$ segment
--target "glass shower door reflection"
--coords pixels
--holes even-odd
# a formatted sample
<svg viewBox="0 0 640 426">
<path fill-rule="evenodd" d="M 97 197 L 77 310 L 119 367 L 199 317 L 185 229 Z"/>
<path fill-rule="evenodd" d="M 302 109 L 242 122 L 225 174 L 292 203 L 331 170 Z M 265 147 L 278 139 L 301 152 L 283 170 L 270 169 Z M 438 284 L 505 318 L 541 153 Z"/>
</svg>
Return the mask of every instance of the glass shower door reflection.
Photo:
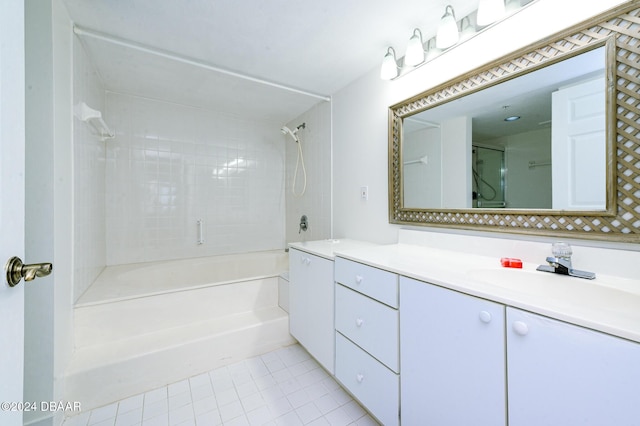
<svg viewBox="0 0 640 426">
<path fill-rule="evenodd" d="M 504 151 L 499 148 L 492 148 L 477 146 L 473 145 L 472 154 L 473 197 L 473 206 L 479 208 L 504 208 L 506 204 L 505 201 L 505 170 Z"/>
</svg>

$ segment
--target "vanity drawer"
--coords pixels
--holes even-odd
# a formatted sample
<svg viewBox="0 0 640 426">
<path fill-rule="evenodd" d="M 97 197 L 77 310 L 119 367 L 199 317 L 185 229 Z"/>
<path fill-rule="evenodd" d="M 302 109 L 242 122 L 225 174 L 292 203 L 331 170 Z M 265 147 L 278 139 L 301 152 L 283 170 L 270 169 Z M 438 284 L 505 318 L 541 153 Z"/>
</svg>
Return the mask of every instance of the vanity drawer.
<svg viewBox="0 0 640 426">
<path fill-rule="evenodd" d="M 399 314 L 397 310 L 390 307 L 341 285 L 336 283 L 335 304 L 335 325 L 336 329 L 395 372 L 399 372 Z"/>
<path fill-rule="evenodd" d="M 393 273 L 341 258 L 336 256 L 335 262 L 334 277 L 337 282 L 369 296 L 379 301 L 395 308 L 398 308 L 398 275 Z"/>
<path fill-rule="evenodd" d="M 336 377 L 383 425 L 399 425 L 399 376 L 340 334 L 336 332 Z"/>
</svg>

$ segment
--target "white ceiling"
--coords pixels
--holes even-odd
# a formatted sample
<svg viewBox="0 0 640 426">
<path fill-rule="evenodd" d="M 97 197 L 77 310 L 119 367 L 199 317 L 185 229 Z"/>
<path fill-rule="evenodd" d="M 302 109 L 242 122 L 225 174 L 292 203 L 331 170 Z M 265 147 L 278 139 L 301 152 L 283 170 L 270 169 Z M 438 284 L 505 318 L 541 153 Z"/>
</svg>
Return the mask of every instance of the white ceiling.
<svg viewBox="0 0 640 426">
<path fill-rule="evenodd" d="M 188 0 L 64 0 L 71 18 L 78 27 L 182 56 L 206 64 L 321 96 L 330 96 L 364 74 L 379 66 L 387 46 L 393 46 L 401 57 L 414 27 L 419 27 L 427 39 L 434 35 L 437 24 L 447 4 L 452 5 L 459 19 L 477 8 L 478 0 Z M 284 123 L 296 117 L 322 100 L 318 98 L 230 76 L 91 37 L 81 36 L 83 44 L 104 82 L 106 89 L 222 110 L 254 119 Z"/>
</svg>

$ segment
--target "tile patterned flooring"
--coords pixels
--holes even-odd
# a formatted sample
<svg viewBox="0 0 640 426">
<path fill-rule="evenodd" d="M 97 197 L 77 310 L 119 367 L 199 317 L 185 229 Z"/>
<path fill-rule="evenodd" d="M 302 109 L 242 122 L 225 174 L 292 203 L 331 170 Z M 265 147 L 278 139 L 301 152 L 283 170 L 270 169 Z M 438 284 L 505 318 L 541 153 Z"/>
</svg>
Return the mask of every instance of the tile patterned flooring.
<svg viewBox="0 0 640 426">
<path fill-rule="evenodd" d="M 63 426 L 170 426 L 261 425 L 366 426 L 379 424 L 323 369 L 301 346 L 297 344 L 224 367 L 87 412 L 66 419 Z"/>
</svg>

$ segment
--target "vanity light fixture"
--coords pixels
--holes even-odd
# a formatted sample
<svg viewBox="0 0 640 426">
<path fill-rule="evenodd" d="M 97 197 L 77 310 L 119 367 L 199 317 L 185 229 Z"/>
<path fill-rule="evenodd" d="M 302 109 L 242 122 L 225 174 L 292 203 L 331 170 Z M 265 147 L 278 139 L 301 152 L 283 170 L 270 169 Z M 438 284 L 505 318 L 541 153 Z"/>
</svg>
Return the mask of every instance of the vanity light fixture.
<svg viewBox="0 0 640 426">
<path fill-rule="evenodd" d="M 465 16 L 461 21 L 460 26 L 461 27 L 460 32 L 460 40 L 463 41 L 469 38 L 473 35 L 475 34 L 475 29 L 473 25 L 471 24 L 471 20 L 469 16 Z"/>
<path fill-rule="evenodd" d="M 428 37 L 424 37 L 421 29 L 415 27 L 407 44 L 405 56 L 397 59 L 394 47 L 388 47 L 381 66 L 380 77 L 384 80 L 393 80 L 409 73 L 425 64 L 449 49 L 468 40 L 486 29 L 490 28 L 490 24 L 508 17 L 538 0 L 479 0 L 479 8 L 467 14 L 457 23 L 454 8 L 450 5 L 446 6 L 445 11 L 436 28 L 432 28 L 433 32 L 427 29 Z"/>
<path fill-rule="evenodd" d="M 454 11 L 452 6 L 448 5 L 445 9 L 445 13 L 441 19 L 436 36 L 436 46 L 440 49 L 446 49 L 456 44 L 459 39 L 459 33 Z"/>
<path fill-rule="evenodd" d="M 408 42 L 404 60 L 404 64 L 412 66 L 418 65 L 425 61 L 425 53 L 422 39 L 422 35 L 421 31 L 417 28 L 415 28 L 411 37 Z"/>
<path fill-rule="evenodd" d="M 398 76 L 399 69 L 396 58 L 395 51 L 392 47 L 388 47 L 387 53 L 385 55 L 382 62 L 381 70 L 380 74 L 380 78 L 384 80 L 390 80 Z"/>
<path fill-rule="evenodd" d="M 430 38 L 427 44 L 427 53 L 426 60 L 430 60 L 434 58 L 440 54 L 441 50 L 436 47 L 435 44 L 435 38 Z"/>
<path fill-rule="evenodd" d="M 505 15 L 506 11 L 505 4 L 505 0 L 480 0 L 477 13 L 477 24 L 480 26 L 486 26 L 500 19 Z"/>
</svg>

